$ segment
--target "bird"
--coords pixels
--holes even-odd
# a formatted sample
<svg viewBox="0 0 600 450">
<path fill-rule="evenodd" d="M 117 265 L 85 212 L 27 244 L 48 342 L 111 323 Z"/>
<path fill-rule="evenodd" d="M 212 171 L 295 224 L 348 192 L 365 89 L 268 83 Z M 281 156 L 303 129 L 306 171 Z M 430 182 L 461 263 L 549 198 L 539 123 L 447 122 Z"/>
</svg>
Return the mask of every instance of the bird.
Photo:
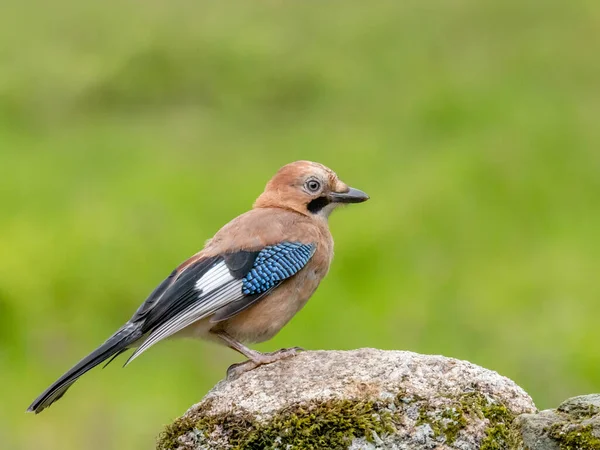
<svg viewBox="0 0 600 450">
<path fill-rule="evenodd" d="M 303 349 L 299 347 L 288 348 L 265 354 L 249 348 L 245 344 L 265 342 L 276 335 L 309 300 L 328 271 L 333 257 L 333 239 L 328 226 L 328 217 L 338 206 L 367 201 L 370 197 L 362 191 L 350 187 L 339 179 L 335 172 L 321 164 L 309 161 L 296 161 L 282 167 L 270 180 L 249 211 L 230 221 L 205 243 L 204 248 L 174 269 L 169 276 L 156 287 L 129 320 L 101 345 L 69 370 L 34 400 L 27 410 L 37 414 L 61 398 L 70 386 L 86 372 L 106 361 L 106 365 L 127 350 L 134 349 L 125 366 L 162 339 L 174 337 L 190 337 L 221 343 L 242 354 L 248 360 L 228 367 L 227 377 L 233 379 L 254 368 L 294 356 Z"/>
</svg>

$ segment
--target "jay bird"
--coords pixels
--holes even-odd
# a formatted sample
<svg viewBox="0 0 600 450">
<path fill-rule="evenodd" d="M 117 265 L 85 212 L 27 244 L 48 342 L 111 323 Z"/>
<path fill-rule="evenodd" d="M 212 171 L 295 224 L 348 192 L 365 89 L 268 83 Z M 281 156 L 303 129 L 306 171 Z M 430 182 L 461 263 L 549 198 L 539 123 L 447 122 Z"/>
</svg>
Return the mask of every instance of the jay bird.
<svg viewBox="0 0 600 450">
<path fill-rule="evenodd" d="M 177 267 L 150 295 L 129 320 L 99 347 L 69 370 L 47 389 L 29 406 L 28 411 L 38 413 L 59 399 L 78 378 L 94 367 L 107 360 L 107 364 L 130 347 L 136 349 L 125 365 L 159 341 L 174 335 L 201 338 L 222 343 L 244 355 L 249 360 L 231 366 L 228 370 L 228 377 L 235 377 L 258 366 L 293 356 L 301 349 L 296 347 L 263 354 L 242 344 L 268 341 L 304 306 L 328 271 L 333 255 L 333 241 L 327 222 L 329 214 L 339 205 L 366 201 L 369 197 L 362 191 L 348 187 L 332 170 L 320 164 L 307 161 L 299 161 L 283 166 L 269 182 L 250 210 L 229 222 L 209 240 L 201 251 Z"/>
</svg>

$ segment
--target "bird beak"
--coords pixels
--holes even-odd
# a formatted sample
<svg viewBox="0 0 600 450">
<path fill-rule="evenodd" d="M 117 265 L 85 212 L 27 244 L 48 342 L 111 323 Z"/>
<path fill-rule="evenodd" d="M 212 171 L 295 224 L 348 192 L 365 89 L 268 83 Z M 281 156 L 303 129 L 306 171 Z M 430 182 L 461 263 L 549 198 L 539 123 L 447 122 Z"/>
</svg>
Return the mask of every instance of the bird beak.
<svg viewBox="0 0 600 450">
<path fill-rule="evenodd" d="M 330 201 L 336 203 L 360 203 L 365 201 L 369 199 L 368 195 L 362 191 L 353 188 L 349 188 L 346 192 L 331 192 L 329 195 Z"/>
</svg>

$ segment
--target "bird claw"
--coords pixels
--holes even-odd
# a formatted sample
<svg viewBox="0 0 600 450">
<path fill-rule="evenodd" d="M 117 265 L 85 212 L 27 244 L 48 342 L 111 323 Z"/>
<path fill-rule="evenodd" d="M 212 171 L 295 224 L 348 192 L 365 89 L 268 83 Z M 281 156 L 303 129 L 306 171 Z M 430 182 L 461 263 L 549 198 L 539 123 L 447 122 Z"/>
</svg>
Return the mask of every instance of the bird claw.
<svg viewBox="0 0 600 450">
<path fill-rule="evenodd" d="M 229 381 L 236 379 L 244 373 L 253 369 L 257 367 L 252 359 L 241 363 L 232 364 L 227 370 L 226 379 Z"/>
<path fill-rule="evenodd" d="M 259 353 L 255 359 L 249 359 L 249 360 L 231 365 L 227 370 L 227 380 L 232 380 L 236 379 L 244 373 L 252 370 L 262 365 L 270 364 L 280 360 L 289 358 L 295 356 L 304 349 L 300 347 L 294 347 L 292 348 L 286 348 L 270 353 Z"/>
</svg>

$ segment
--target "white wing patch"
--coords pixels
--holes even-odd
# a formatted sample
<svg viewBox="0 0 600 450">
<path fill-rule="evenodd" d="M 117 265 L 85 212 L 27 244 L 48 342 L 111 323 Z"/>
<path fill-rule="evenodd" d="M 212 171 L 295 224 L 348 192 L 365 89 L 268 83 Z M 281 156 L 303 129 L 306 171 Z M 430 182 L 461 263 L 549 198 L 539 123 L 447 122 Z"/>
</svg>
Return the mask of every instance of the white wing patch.
<svg viewBox="0 0 600 450">
<path fill-rule="evenodd" d="M 205 295 L 221 287 L 226 283 L 234 279 L 225 263 L 221 262 L 206 272 L 195 284 L 195 289 L 201 293 L 201 295 Z"/>
<path fill-rule="evenodd" d="M 199 301 L 151 332 L 147 338 L 125 363 L 127 365 L 147 349 L 161 340 L 172 335 L 195 322 L 212 314 L 222 307 L 243 297 L 241 279 L 234 279 L 224 261 L 220 262 L 204 274 L 195 284 L 194 288 L 199 294 Z"/>
</svg>

